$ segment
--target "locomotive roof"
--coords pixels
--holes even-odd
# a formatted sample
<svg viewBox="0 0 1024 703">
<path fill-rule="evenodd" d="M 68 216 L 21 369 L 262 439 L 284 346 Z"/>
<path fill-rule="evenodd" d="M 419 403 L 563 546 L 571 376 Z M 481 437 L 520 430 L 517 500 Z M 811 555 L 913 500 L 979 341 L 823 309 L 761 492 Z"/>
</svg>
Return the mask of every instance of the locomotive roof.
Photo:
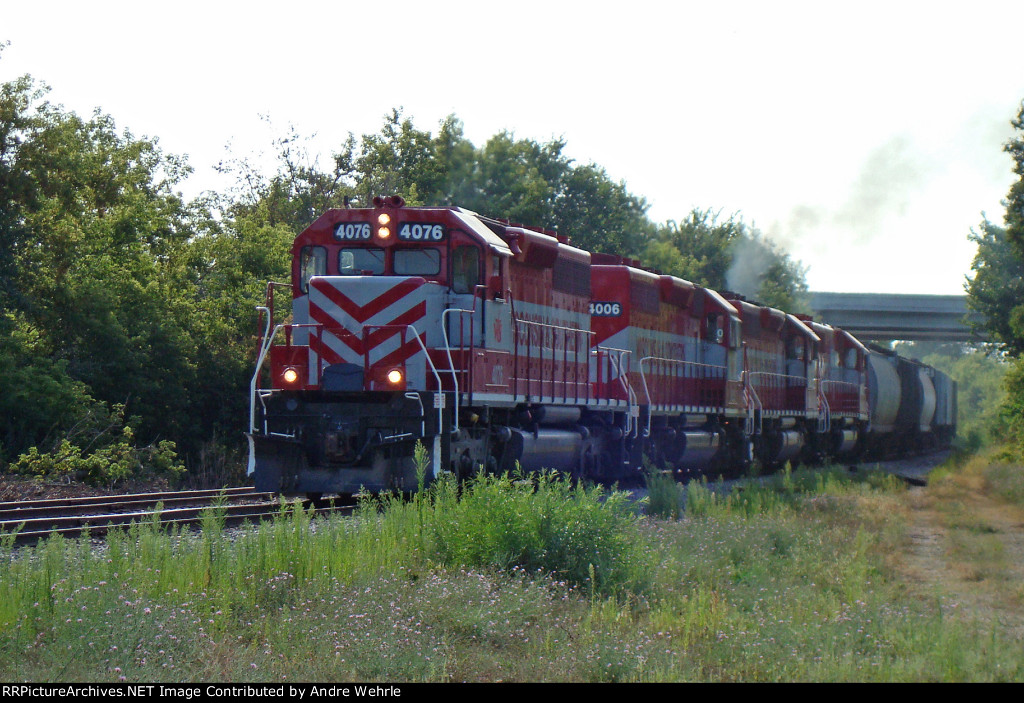
<svg viewBox="0 0 1024 703">
<path fill-rule="evenodd" d="M 812 329 L 819 333 L 823 337 L 828 335 L 833 337 L 833 345 L 842 339 L 845 343 L 845 346 L 858 348 L 862 353 L 867 354 L 869 350 L 854 336 L 844 329 L 803 315 L 798 315 L 797 318 L 801 320 Z"/>
<path fill-rule="evenodd" d="M 468 231 L 479 238 L 496 253 L 503 256 L 511 256 L 512 253 L 507 243 L 497 235 L 480 220 L 478 214 L 470 210 L 454 207 L 450 211 L 463 225 Z"/>
<path fill-rule="evenodd" d="M 858 348 L 862 353 L 867 354 L 868 350 L 860 340 L 844 329 L 840 328 L 835 328 L 837 332 L 843 336 L 847 340 L 851 346 Z"/>
<path fill-rule="evenodd" d="M 786 313 L 787 320 L 801 332 L 805 336 L 811 339 L 816 343 L 821 343 L 821 337 L 800 319 L 792 314 Z"/>
<path fill-rule="evenodd" d="M 737 307 L 723 297 L 715 290 L 708 288 L 702 288 L 705 292 L 706 297 L 710 298 L 715 302 L 718 309 L 729 314 L 732 317 L 739 318 Z"/>
</svg>

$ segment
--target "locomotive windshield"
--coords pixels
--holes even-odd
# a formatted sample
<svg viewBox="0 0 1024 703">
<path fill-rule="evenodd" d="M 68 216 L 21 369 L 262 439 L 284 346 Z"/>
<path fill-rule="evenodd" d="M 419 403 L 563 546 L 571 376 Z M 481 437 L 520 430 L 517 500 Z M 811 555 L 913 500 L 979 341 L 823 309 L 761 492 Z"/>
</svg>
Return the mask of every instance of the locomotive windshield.
<svg viewBox="0 0 1024 703">
<path fill-rule="evenodd" d="M 378 275 L 384 273 L 385 267 L 385 251 L 381 248 L 366 248 L 351 247 L 341 249 L 339 255 L 339 275 Z"/>
<path fill-rule="evenodd" d="M 434 276 L 440 272 L 441 258 L 439 250 L 432 248 L 418 249 L 400 249 L 394 251 L 393 267 L 395 275 L 419 275 Z"/>
</svg>

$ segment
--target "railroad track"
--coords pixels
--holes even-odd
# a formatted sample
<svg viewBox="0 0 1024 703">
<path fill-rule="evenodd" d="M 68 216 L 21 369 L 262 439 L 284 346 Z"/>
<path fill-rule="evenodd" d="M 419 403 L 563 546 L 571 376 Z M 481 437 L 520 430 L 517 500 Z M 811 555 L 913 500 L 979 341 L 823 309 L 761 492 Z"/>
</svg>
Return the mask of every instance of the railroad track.
<svg viewBox="0 0 1024 703">
<path fill-rule="evenodd" d="M 216 506 L 226 526 L 237 526 L 247 522 L 257 522 L 279 513 L 283 507 L 281 501 L 271 493 L 257 493 L 252 487 L 219 490 L 159 492 L 117 496 L 100 496 L 81 498 L 0 502 L 0 534 L 15 533 L 14 544 L 29 544 L 54 534 L 66 537 L 77 537 L 88 531 L 89 535 L 102 535 L 112 528 L 125 528 L 133 523 L 150 522 L 156 518 L 161 525 L 196 525 L 201 523 L 209 508 Z M 316 513 L 352 511 L 352 504 L 330 504 L 315 507 Z M 303 507 L 310 510 L 312 503 L 303 500 Z"/>
</svg>

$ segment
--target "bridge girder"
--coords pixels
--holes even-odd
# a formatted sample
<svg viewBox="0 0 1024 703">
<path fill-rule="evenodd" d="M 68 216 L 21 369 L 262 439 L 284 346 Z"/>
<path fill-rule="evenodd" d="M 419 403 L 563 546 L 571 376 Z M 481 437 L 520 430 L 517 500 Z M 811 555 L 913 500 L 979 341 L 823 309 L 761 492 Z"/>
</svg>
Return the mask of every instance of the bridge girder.
<svg viewBox="0 0 1024 703">
<path fill-rule="evenodd" d="M 812 292 L 810 305 L 817 319 L 831 325 L 841 327 L 863 340 L 882 340 L 972 342 L 977 343 L 987 341 L 973 332 L 966 319 L 981 320 L 978 314 L 967 309 L 966 296 L 857 293 Z"/>
</svg>

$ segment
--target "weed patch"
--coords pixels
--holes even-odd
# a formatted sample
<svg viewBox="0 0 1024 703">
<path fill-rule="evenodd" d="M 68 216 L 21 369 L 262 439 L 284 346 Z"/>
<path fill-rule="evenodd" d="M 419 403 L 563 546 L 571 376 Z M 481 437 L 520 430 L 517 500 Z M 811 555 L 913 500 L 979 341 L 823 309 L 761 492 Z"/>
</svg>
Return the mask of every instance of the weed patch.
<svg viewBox="0 0 1024 703">
<path fill-rule="evenodd" d="M 406 499 L 388 495 L 363 501 L 354 517 L 314 518 L 298 504 L 284 504 L 275 520 L 227 532 L 216 509 L 209 511 L 199 533 L 164 530 L 152 521 L 108 534 L 104 544 L 54 537 L 31 548 L 15 550 L 11 538 L 0 538 L 0 668 L 11 678 L 38 681 L 309 681 L 887 681 L 1022 680 L 1024 659 L 1016 639 L 993 623 L 964 617 L 948 597 L 917 598 L 892 567 L 905 543 L 910 499 L 902 483 L 867 473 L 787 471 L 726 495 L 697 483 L 687 488 L 686 510 L 676 521 L 645 517 L 621 494 L 572 485 L 553 476 L 482 476 L 460 488 L 443 478 Z M 992 542 L 1006 533 L 961 529 L 965 549 L 1011 562 Z"/>
</svg>

